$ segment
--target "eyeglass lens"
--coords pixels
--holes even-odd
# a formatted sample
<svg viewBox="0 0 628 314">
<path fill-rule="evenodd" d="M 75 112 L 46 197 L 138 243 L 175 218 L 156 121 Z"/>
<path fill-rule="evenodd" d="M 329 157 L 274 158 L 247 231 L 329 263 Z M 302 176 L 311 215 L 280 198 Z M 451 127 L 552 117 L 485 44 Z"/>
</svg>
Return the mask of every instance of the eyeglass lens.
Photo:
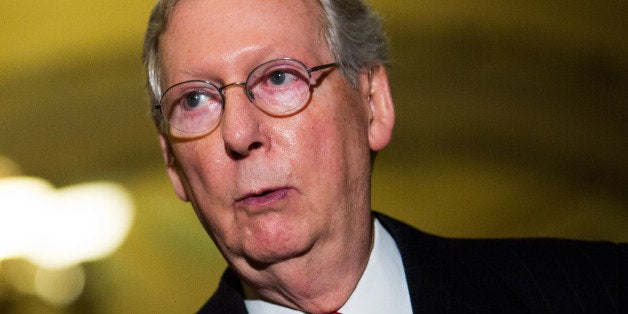
<svg viewBox="0 0 628 314">
<path fill-rule="evenodd" d="M 309 72 L 305 65 L 299 61 L 290 59 L 280 59 L 267 62 L 258 66 L 250 73 L 244 86 L 247 97 L 261 110 L 270 115 L 288 115 L 301 109 L 310 95 L 311 77 Z M 196 80 L 175 84 L 164 92 L 160 105 L 162 113 L 171 128 L 171 134 L 185 137 L 186 135 L 202 133 L 213 129 L 220 119 L 225 101 L 224 88 L 234 85 L 244 85 L 239 83 L 230 84 L 220 88 L 209 82 Z"/>
</svg>

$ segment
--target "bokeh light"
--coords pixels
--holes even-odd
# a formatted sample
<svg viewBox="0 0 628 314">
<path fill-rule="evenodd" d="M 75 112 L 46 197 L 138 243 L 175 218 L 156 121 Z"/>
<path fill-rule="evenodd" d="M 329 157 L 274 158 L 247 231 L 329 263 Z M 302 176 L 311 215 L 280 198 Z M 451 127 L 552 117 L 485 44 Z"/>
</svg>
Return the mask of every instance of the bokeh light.
<svg viewBox="0 0 628 314">
<path fill-rule="evenodd" d="M 4 273 L 13 287 L 23 293 L 37 295 L 43 300 L 56 306 L 63 306 L 72 303 L 80 296 L 85 284 L 85 272 L 81 264 L 106 257 L 118 248 L 130 230 L 133 221 L 134 209 L 130 195 L 122 186 L 109 182 L 94 182 L 79 184 L 57 189 L 48 182 L 40 178 L 19 176 L 0 178 L 0 249 L 0 266 L 4 259 L 21 259 L 25 261 L 14 261 L 0 270 L 0 275 Z"/>
<path fill-rule="evenodd" d="M 45 301 L 57 306 L 65 306 L 77 300 L 83 291 L 85 283 L 85 273 L 84 268 L 79 265 L 75 265 L 67 268 L 59 269 L 54 269 L 38 268 L 35 278 L 35 290 L 38 296 Z"/>
</svg>

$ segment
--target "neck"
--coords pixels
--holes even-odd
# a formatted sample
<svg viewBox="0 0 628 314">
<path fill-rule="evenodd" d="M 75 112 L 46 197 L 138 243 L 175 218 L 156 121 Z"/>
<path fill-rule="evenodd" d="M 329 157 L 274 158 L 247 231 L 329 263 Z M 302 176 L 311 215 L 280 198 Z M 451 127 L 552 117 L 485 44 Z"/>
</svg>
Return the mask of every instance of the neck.
<svg viewBox="0 0 628 314">
<path fill-rule="evenodd" d="M 367 265 L 373 243 L 372 221 L 369 221 L 371 228 L 365 228 L 367 234 L 359 235 L 352 235 L 358 240 L 353 242 L 329 243 L 312 248 L 307 254 L 274 264 L 257 271 L 256 276 L 244 276 L 244 288 L 247 299 L 260 299 L 308 313 L 328 313 L 336 311 L 348 300 L 358 283 Z M 344 243 L 356 243 L 348 248 Z"/>
</svg>

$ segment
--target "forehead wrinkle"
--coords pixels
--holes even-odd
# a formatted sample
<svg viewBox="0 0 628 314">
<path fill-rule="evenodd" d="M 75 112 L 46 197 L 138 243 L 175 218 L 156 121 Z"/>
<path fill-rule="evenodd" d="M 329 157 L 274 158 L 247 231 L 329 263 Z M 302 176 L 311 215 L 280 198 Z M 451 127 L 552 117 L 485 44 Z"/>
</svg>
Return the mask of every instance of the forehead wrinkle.
<svg viewBox="0 0 628 314">
<path fill-rule="evenodd" d="M 176 81 L 195 79 L 218 81 L 245 80 L 244 76 L 257 65 L 272 59 L 287 57 L 298 59 L 310 66 L 314 66 L 316 62 L 332 62 L 330 53 L 324 34 L 324 19 L 321 15 L 321 8 L 318 2 L 302 1 L 299 9 L 292 10 L 293 14 L 278 17 L 284 33 L 290 34 L 290 25 L 297 23 L 303 23 L 305 33 L 301 36 L 293 34 L 291 36 L 301 37 L 306 36 L 310 39 L 304 45 L 290 46 L 289 38 L 281 39 L 281 35 L 268 37 L 267 41 L 260 41 L 259 36 L 246 36 L 249 31 L 255 35 L 256 25 L 267 25 L 275 22 L 267 20 L 268 14 L 274 14 L 270 7 L 264 7 L 259 11 L 265 13 L 260 16 L 255 14 L 244 22 L 239 10 L 227 11 L 222 14 L 220 20 L 238 18 L 234 25 L 242 34 L 239 40 L 231 41 L 229 36 L 239 36 L 232 32 L 223 30 L 218 32 L 212 31 L 212 22 L 216 20 L 209 17 L 203 18 L 203 10 L 195 11 L 182 7 L 193 5 L 199 2 L 187 0 L 177 4 L 173 10 L 168 27 L 162 35 L 163 42 L 159 54 L 167 58 L 160 58 L 162 65 L 171 65 L 175 68 L 162 67 L 163 83 L 172 84 Z M 199 55 L 193 53 L 194 46 L 186 45 L 179 47 L 171 46 L 187 40 L 192 42 L 197 38 L 200 45 L 197 49 L 216 52 Z M 209 38 L 203 38 L 202 32 L 189 31 L 190 28 L 205 30 L 205 34 L 211 34 L 213 39 L 222 50 L 216 50 L 209 46 Z M 179 65 L 174 64 L 168 60 L 176 56 L 186 55 L 190 57 Z M 294 7 L 294 2 L 278 1 L 281 5 Z M 169 46 L 167 54 L 162 54 L 163 46 Z M 164 72 L 169 72 L 168 78 Z M 322 45 L 327 49 L 320 49 Z"/>
<path fill-rule="evenodd" d="M 186 66 L 178 69 L 175 76 L 182 76 L 189 80 L 199 79 L 200 80 L 221 82 L 222 83 L 234 81 L 244 81 L 253 69 L 264 62 L 283 57 L 276 52 L 274 47 L 245 47 L 237 51 L 235 51 L 219 58 L 219 62 L 204 62 L 199 66 Z"/>
</svg>

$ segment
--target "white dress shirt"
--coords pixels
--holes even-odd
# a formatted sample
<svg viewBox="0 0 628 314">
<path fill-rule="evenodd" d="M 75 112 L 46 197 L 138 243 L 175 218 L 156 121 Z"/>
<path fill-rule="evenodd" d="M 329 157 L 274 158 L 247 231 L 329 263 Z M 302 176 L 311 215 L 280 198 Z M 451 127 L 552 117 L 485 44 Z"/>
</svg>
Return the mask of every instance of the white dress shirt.
<svg viewBox="0 0 628 314">
<path fill-rule="evenodd" d="M 392 237 L 377 220 L 374 221 L 374 243 L 367 266 L 356 288 L 347 301 L 338 311 L 343 314 L 382 313 L 412 313 L 411 303 L 404 270 L 400 253 Z M 302 312 L 261 300 L 252 300 L 246 299 L 245 304 L 249 313 L 256 314 L 294 314 Z"/>
</svg>

